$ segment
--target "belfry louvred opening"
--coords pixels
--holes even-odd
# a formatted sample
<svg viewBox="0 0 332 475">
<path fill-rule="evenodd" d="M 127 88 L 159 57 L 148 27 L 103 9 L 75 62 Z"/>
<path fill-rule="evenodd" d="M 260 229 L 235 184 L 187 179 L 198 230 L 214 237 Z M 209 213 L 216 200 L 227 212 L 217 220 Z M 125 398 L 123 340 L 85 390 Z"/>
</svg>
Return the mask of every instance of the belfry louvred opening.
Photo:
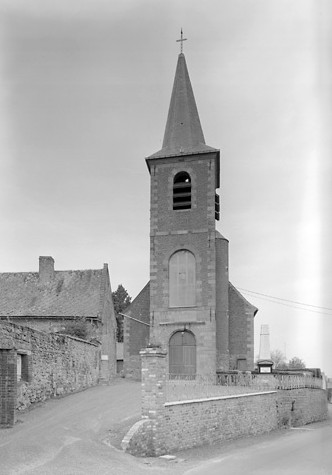
<svg viewBox="0 0 332 475">
<path fill-rule="evenodd" d="M 191 180 L 189 174 L 186 172 L 180 172 L 174 177 L 173 194 L 173 210 L 186 209 L 191 209 Z"/>
</svg>

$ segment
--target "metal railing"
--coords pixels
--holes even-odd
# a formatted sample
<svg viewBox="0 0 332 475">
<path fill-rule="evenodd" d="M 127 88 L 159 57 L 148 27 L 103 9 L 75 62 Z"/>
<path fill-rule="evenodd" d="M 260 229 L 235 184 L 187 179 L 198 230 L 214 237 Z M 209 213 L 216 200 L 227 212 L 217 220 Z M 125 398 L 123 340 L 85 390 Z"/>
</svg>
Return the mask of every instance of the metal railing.
<svg viewBox="0 0 332 475">
<path fill-rule="evenodd" d="M 284 390 L 293 389 L 309 388 L 313 389 L 321 389 L 323 386 L 323 382 L 322 378 L 318 378 L 307 374 L 301 375 L 292 375 L 277 374 L 273 375 L 274 380 L 276 389 L 282 389 Z"/>
<path fill-rule="evenodd" d="M 258 391 L 256 388 L 249 386 L 231 384 L 223 385 L 219 383 L 217 375 L 203 375 L 205 376 L 197 375 L 196 376 L 190 375 L 178 375 L 168 374 L 166 380 L 166 402 L 206 398 L 235 395 L 236 394 L 241 394 Z"/>
<path fill-rule="evenodd" d="M 311 388 L 318 389 L 322 388 L 322 380 L 308 375 L 261 374 L 247 372 L 243 373 L 225 373 L 214 375 L 180 375 L 168 374 L 166 378 L 166 402 L 200 399 L 206 398 L 246 394 L 271 390 L 285 390 L 307 388 Z"/>
</svg>

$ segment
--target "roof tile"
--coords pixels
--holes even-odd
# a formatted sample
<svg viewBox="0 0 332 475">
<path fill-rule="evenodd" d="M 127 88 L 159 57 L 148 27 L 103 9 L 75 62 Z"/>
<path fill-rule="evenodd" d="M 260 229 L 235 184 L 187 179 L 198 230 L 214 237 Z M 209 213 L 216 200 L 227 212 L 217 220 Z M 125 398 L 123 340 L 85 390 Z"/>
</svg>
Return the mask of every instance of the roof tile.
<svg viewBox="0 0 332 475">
<path fill-rule="evenodd" d="M 46 284 L 39 283 L 39 273 L 0 273 L 0 316 L 45 316 L 54 317 L 58 316 L 63 317 L 69 316 L 90 317 L 98 317 L 100 302 L 100 298 L 102 275 L 102 269 L 96 270 L 55 271 L 53 280 Z"/>
</svg>

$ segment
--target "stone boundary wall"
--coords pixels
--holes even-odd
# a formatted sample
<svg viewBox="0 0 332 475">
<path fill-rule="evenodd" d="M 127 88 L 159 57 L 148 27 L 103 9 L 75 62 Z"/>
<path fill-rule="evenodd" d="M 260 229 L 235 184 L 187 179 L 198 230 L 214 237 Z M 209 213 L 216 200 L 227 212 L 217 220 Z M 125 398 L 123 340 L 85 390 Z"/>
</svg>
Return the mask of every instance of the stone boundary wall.
<svg viewBox="0 0 332 475">
<path fill-rule="evenodd" d="M 98 384 L 100 359 L 100 346 L 73 337 L 56 334 L 50 334 L 14 324 L 0 322 L 0 351 L 10 351 L 11 357 L 15 358 L 15 364 L 12 370 L 10 386 L 14 385 L 15 409 L 24 410 L 32 404 L 57 396 L 79 391 L 91 386 Z M 5 396 L 8 392 L 5 386 L 5 379 L 1 375 L 5 375 L 5 367 L 3 363 L 3 368 L 0 368 L 0 391 L 2 395 L 3 404 L 0 405 L 0 412 L 4 413 L 9 403 L 5 401 Z M 21 360 L 21 380 L 17 382 L 17 368 L 16 361 L 18 356 Z"/>
<path fill-rule="evenodd" d="M 327 419 L 328 415 L 327 398 L 327 394 L 326 390 L 320 389 L 300 388 L 302 389 L 280 390 L 277 394 L 276 407 L 278 422 L 278 428 L 287 427 L 296 427 Z"/>
<path fill-rule="evenodd" d="M 275 408 L 276 391 L 269 392 L 209 398 L 195 401 L 189 401 L 165 404 L 165 425 L 163 433 L 167 450 L 179 450 L 236 438 L 269 432 L 277 427 L 277 416 Z"/>
<path fill-rule="evenodd" d="M 256 435 L 272 431 L 277 429 L 300 426 L 314 422 L 323 420 L 327 418 L 327 397 L 326 392 L 320 389 L 312 389 L 304 388 L 295 390 L 268 391 L 259 393 L 209 398 L 193 401 L 184 401 L 165 404 L 165 423 L 162 433 L 164 440 L 164 446 L 169 450 L 178 450 L 252 435 Z"/>
<path fill-rule="evenodd" d="M 142 362 L 142 420 L 135 424 L 122 441 L 122 448 L 133 455 L 140 456 L 158 456 L 169 452 L 241 437 L 265 433 L 280 428 L 302 425 L 317 421 L 327 419 L 327 392 L 321 389 L 267 390 L 262 392 L 205 398 L 193 400 L 166 402 L 166 353 L 157 348 L 148 348 L 141 352 Z"/>
</svg>

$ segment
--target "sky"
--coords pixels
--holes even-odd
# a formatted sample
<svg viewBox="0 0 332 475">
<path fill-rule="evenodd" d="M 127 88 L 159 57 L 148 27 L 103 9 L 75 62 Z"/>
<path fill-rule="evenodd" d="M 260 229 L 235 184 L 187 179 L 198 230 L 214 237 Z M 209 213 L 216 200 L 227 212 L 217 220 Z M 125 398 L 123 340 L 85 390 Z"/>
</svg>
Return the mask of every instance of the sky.
<svg viewBox="0 0 332 475">
<path fill-rule="evenodd" d="M 47 254 L 55 258 L 55 270 L 99 268 L 108 263 L 113 291 L 121 283 L 134 298 L 149 279 L 149 175 L 144 159 L 161 148 L 179 48 L 178 40 L 182 26 L 186 39 L 184 51 L 207 145 L 221 149 L 221 219 L 216 228 L 230 240 L 230 280 L 259 311 L 255 318 L 255 355 L 258 351 L 261 324 L 269 324 L 271 348 L 283 351 L 288 359 L 297 355 L 310 367 L 320 367 L 332 378 L 332 265 L 331 238 L 332 218 L 331 147 L 332 9 L 327 0 L 124 0 L 120 2 L 99 0 L 0 0 L 0 272 L 38 271 L 38 256 Z"/>
</svg>

